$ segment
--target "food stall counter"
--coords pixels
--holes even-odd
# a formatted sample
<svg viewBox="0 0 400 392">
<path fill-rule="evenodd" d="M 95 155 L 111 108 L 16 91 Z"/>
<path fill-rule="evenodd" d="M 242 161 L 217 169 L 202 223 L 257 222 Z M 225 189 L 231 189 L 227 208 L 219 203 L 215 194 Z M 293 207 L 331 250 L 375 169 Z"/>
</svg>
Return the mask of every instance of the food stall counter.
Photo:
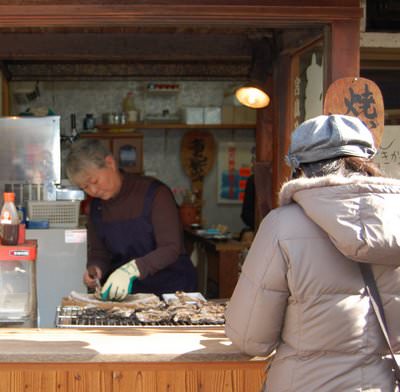
<svg viewBox="0 0 400 392">
<path fill-rule="evenodd" d="M 0 381 L 0 390 L 14 391 L 39 390 L 43 392 L 85 390 L 123 391 L 134 390 L 140 383 L 139 391 L 229 391 L 259 391 L 263 381 L 267 362 L 266 358 L 253 358 L 239 352 L 224 334 L 224 327 L 157 327 L 129 328 L 31 329 L 0 329 L 0 366 L 2 374 Z"/>
</svg>

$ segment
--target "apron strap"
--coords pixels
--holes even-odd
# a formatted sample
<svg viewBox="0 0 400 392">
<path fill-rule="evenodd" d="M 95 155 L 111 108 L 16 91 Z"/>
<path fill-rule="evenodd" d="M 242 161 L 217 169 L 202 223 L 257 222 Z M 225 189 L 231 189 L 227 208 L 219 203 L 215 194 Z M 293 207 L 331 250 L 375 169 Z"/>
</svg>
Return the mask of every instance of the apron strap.
<svg viewBox="0 0 400 392">
<path fill-rule="evenodd" d="M 91 202 L 90 211 L 90 213 L 91 219 L 94 224 L 95 229 L 99 238 L 103 240 L 103 234 L 101 229 L 102 227 L 102 210 L 100 200 L 99 198 L 93 198 Z"/>
<path fill-rule="evenodd" d="M 160 181 L 155 180 L 153 181 L 152 181 L 146 193 L 145 197 L 143 210 L 141 215 L 149 221 L 151 221 L 152 204 L 156 193 L 156 191 L 160 185 Z"/>
</svg>

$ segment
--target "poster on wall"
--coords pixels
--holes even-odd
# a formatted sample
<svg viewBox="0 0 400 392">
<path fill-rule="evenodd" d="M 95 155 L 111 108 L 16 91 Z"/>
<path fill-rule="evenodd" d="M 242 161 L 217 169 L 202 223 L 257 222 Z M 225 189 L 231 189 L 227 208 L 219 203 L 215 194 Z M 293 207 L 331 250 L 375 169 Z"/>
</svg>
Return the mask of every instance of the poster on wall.
<svg viewBox="0 0 400 392">
<path fill-rule="evenodd" d="M 379 166 L 386 176 L 400 179 L 400 125 L 386 125 L 384 129 L 381 146 L 378 152 L 374 158 L 374 162 Z"/>
<path fill-rule="evenodd" d="M 218 203 L 231 204 L 238 204 L 242 203 L 248 177 L 252 174 L 252 168 L 255 157 L 255 142 L 248 142 L 242 141 L 240 142 L 228 142 L 220 143 L 218 151 L 218 162 L 217 166 L 218 176 Z"/>
</svg>

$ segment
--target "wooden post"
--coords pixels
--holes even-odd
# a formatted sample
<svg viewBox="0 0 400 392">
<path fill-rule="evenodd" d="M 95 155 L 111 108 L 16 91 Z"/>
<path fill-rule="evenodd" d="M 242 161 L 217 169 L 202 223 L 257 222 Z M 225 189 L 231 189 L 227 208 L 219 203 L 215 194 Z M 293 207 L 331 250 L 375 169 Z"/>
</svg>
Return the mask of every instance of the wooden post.
<svg viewBox="0 0 400 392">
<path fill-rule="evenodd" d="M 324 91 L 336 80 L 345 77 L 355 77 L 359 76 L 360 68 L 360 21 L 357 19 L 342 21 L 334 21 L 326 28 L 325 39 L 325 50 L 324 57 L 325 61 L 324 68 Z"/>
<path fill-rule="evenodd" d="M 276 132 L 274 132 L 274 105 L 272 102 L 271 105 L 263 109 L 258 109 L 257 117 L 256 136 L 256 162 L 254 167 L 256 198 L 256 227 L 273 206 L 273 194 L 274 190 L 272 172 L 272 166 L 274 159 L 276 140 Z M 270 87 L 268 92 L 271 97 L 274 96 L 274 86 L 273 79 L 270 75 L 267 80 L 267 85 Z"/>
<path fill-rule="evenodd" d="M 10 115 L 10 98 L 9 100 L 10 94 L 9 87 L 9 83 L 4 74 L 2 72 L 1 77 L 1 110 L 0 115 L 5 116 Z"/>
</svg>

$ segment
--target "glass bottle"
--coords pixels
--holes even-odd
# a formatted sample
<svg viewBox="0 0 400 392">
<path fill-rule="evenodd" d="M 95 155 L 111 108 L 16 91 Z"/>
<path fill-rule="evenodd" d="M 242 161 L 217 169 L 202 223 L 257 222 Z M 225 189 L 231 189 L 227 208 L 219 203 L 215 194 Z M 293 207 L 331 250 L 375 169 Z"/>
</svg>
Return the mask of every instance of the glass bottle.
<svg viewBox="0 0 400 392">
<path fill-rule="evenodd" d="M 95 119 L 93 115 L 94 114 L 88 113 L 85 117 L 83 122 L 83 126 L 84 130 L 91 130 L 95 128 Z"/>
<path fill-rule="evenodd" d="M 128 123 L 132 123 L 137 121 L 137 110 L 136 112 L 135 107 L 133 93 L 132 91 L 128 92 L 124 99 L 123 98 L 122 107 L 123 113 L 125 113 L 126 121 Z"/>
<path fill-rule="evenodd" d="M 76 122 L 76 115 L 73 113 L 70 118 L 71 120 L 71 137 L 74 138 L 77 136 L 78 132 L 77 133 Z"/>
<path fill-rule="evenodd" d="M 4 192 L 3 196 L 4 200 L 3 206 L 1 210 L 0 218 L 1 232 L 1 243 L 4 245 L 18 245 L 19 224 L 20 222 L 18 212 L 15 205 L 15 192 Z"/>
</svg>

